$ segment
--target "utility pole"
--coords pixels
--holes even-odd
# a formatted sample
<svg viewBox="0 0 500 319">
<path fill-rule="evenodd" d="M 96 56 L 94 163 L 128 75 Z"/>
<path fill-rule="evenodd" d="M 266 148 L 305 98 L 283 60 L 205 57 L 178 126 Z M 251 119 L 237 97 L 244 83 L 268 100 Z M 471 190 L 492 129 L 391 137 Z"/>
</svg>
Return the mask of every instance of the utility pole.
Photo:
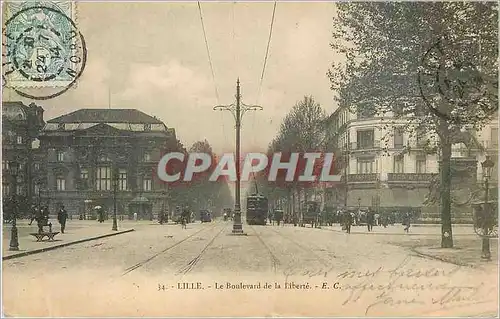
<svg viewBox="0 0 500 319">
<path fill-rule="evenodd" d="M 344 158 L 344 209 L 347 209 L 348 199 L 348 173 L 349 153 L 349 146 L 350 145 L 346 144 L 343 146 L 345 147 Z"/>
<path fill-rule="evenodd" d="M 248 111 L 264 110 L 261 106 L 253 105 L 246 105 L 241 102 L 240 85 L 239 77 L 237 80 L 236 95 L 236 104 L 215 106 L 213 109 L 223 111 L 223 110 L 230 111 L 233 116 L 235 120 L 236 126 L 235 125 L 236 133 L 236 174 L 235 207 L 234 211 L 235 216 L 233 224 L 233 228 L 232 233 L 236 235 L 244 235 L 241 217 L 240 194 L 240 139 L 241 121 L 244 114 Z"/>
</svg>

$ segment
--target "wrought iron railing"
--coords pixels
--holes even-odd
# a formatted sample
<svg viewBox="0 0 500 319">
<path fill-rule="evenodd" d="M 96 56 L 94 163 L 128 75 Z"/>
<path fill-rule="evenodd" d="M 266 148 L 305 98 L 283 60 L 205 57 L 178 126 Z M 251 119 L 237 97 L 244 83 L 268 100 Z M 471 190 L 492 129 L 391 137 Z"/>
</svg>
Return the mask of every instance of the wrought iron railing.
<svg viewBox="0 0 500 319">
<path fill-rule="evenodd" d="M 349 174 L 348 177 L 348 182 L 373 182 L 377 180 L 377 173 L 368 173 L 366 174 Z"/>
<path fill-rule="evenodd" d="M 388 173 L 388 181 L 407 181 L 424 182 L 431 181 L 436 174 L 434 173 Z"/>
<path fill-rule="evenodd" d="M 351 143 L 350 148 L 352 150 L 364 150 L 377 149 L 381 147 L 380 145 L 381 145 L 379 140 L 372 140 L 374 141 L 361 142 L 363 143 L 353 142 Z"/>
</svg>

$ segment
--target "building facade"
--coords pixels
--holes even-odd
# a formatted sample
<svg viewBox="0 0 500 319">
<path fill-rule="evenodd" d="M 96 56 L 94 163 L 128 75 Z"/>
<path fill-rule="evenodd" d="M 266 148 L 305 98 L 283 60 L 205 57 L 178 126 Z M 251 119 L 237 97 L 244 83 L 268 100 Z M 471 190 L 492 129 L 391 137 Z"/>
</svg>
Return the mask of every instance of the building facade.
<svg viewBox="0 0 500 319">
<path fill-rule="evenodd" d="M 135 109 L 82 109 L 48 121 L 40 136 L 41 148 L 46 158 L 46 183 L 41 192 L 41 199 L 48 204 L 51 210 L 57 209 L 61 204 L 65 206 L 68 212 L 81 218 L 95 218 L 95 206 L 102 206 L 110 215 L 116 209 L 118 215 L 131 218 L 135 212 L 140 219 L 153 219 L 160 211 L 168 209 L 168 188 L 156 176 L 157 165 L 167 145 L 177 144 L 175 131 L 156 118 Z"/>
<path fill-rule="evenodd" d="M 43 157 L 40 151 L 38 137 L 45 124 L 43 118 L 44 109 L 34 103 L 26 105 L 21 102 L 2 102 L 2 198 L 8 198 L 15 194 L 19 197 L 20 213 L 24 215 L 28 213 L 28 208 L 38 200 L 39 181 L 43 178 Z M 13 171 L 13 166 L 17 166 L 17 172 Z"/>
<path fill-rule="evenodd" d="M 434 216 L 438 213 L 437 205 L 429 205 L 430 187 L 438 180 L 439 164 L 439 153 L 435 145 L 436 137 L 428 132 L 408 129 L 410 120 L 385 113 L 382 118 L 372 114 L 365 114 L 353 112 L 347 108 L 339 108 L 330 117 L 330 136 L 338 150 L 337 165 L 341 168 L 342 182 L 334 187 L 325 191 L 325 204 L 329 206 L 367 207 L 371 207 L 381 211 L 416 211 Z M 498 121 L 495 120 L 484 127 L 481 132 L 471 132 L 473 143 L 457 143 L 452 146 L 452 166 L 457 172 L 462 168 L 467 171 L 467 183 L 472 183 L 471 189 L 478 186 L 482 178 L 481 163 L 489 153 L 495 162 L 494 177 L 498 176 Z M 497 183 L 496 177 L 493 183 Z"/>
</svg>

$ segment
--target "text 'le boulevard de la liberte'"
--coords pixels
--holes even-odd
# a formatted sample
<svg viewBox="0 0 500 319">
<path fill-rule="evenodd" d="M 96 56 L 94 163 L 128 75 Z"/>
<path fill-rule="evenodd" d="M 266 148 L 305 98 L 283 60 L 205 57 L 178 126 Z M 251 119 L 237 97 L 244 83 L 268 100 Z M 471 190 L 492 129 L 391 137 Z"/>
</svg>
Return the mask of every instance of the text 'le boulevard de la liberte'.
<svg viewBox="0 0 500 319">
<path fill-rule="evenodd" d="M 270 290 L 274 289 L 295 290 L 323 289 L 325 290 L 332 289 L 337 290 L 342 288 L 339 282 L 335 282 L 331 283 L 327 282 L 323 282 L 320 284 L 313 285 L 308 282 L 299 283 L 291 281 L 292 282 L 285 282 L 281 283 L 277 282 L 256 282 L 252 283 L 238 282 L 216 282 L 211 285 L 205 285 L 201 282 L 179 282 L 174 285 L 162 284 L 158 284 L 158 291 L 173 289 L 182 290 L 202 290 L 206 289 L 225 290 Z"/>
</svg>

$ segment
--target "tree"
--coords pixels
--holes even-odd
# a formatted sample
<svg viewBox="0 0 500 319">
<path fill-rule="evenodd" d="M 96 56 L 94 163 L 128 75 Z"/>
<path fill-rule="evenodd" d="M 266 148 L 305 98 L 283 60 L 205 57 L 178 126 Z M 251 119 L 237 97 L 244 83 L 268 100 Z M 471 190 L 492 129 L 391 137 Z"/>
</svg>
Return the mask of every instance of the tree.
<svg viewBox="0 0 500 319">
<path fill-rule="evenodd" d="M 280 151 L 283 155 L 282 161 L 285 161 L 288 154 L 295 152 L 300 153 L 321 151 L 325 140 L 324 129 L 324 124 L 326 117 L 326 113 L 319 103 L 316 102 L 312 96 L 305 96 L 304 99 L 297 102 L 292 109 L 284 118 L 281 124 L 279 132 L 268 147 L 268 157 L 272 158 L 272 154 Z M 303 170 L 303 162 L 299 162 L 299 167 L 295 175 L 295 180 L 292 182 L 285 182 L 286 171 L 278 171 L 276 182 L 269 182 L 267 178 L 268 174 L 267 170 L 262 173 L 258 174 L 257 180 L 260 185 L 259 189 L 265 191 L 271 200 L 286 197 L 290 204 L 292 193 L 298 190 L 300 198 L 300 192 L 304 189 L 303 184 L 297 182 L 297 178 Z"/>
<path fill-rule="evenodd" d="M 333 21 L 333 39 L 330 45 L 334 51 L 344 57 L 345 61 L 334 62 L 328 73 L 339 106 L 383 117 L 391 113 L 408 120 L 406 129 L 415 136 L 430 131 L 430 148 L 434 147 L 440 157 L 440 210 L 442 222 L 442 247 L 453 247 L 451 220 L 451 144 L 462 142 L 470 143 L 473 130 L 478 130 L 493 117 L 498 104 L 498 24 L 497 3 L 463 2 L 377 2 L 373 3 L 337 3 L 338 12 Z"/>
</svg>

